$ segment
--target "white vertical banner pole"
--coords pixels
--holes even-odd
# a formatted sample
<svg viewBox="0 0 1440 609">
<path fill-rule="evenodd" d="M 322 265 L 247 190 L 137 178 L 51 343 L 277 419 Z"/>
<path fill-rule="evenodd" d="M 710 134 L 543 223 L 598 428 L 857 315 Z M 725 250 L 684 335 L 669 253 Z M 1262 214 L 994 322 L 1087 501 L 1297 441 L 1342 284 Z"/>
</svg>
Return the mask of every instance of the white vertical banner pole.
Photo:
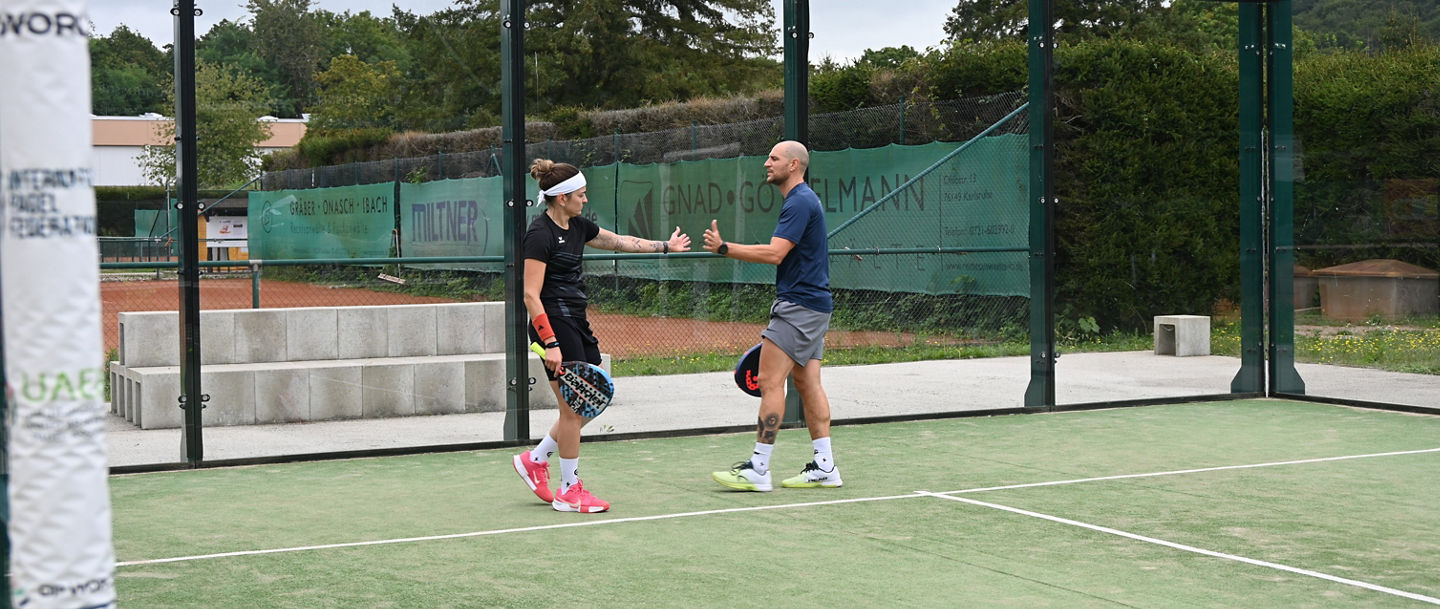
<svg viewBox="0 0 1440 609">
<path fill-rule="evenodd" d="M 30 609 L 104 609 L 116 607 L 113 548 L 104 432 L 106 421 L 102 380 L 104 355 L 101 337 L 96 202 L 94 196 L 88 22 L 84 0 L 0 0 L 0 221 L 0 291 L 9 416 L 8 420 L 11 607 Z"/>
</svg>

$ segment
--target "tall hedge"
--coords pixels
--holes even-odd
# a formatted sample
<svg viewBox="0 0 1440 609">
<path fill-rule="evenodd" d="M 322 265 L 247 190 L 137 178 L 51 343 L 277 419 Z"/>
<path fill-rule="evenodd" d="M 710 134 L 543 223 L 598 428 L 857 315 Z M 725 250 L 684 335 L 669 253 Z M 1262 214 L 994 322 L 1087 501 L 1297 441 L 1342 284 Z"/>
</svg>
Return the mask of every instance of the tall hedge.
<svg viewBox="0 0 1440 609">
<path fill-rule="evenodd" d="M 1056 48 L 1054 81 L 1056 86 L 1057 304 L 1066 318 L 1093 317 L 1104 328 L 1144 328 L 1156 314 L 1209 314 L 1218 299 L 1233 298 L 1238 291 L 1237 67 L 1233 57 L 1196 52 L 1150 43 L 1105 38 Z M 1021 41 L 954 48 L 936 61 L 930 79 L 932 97 L 976 96 L 1027 86 L 1027 49 Z"/>
<path fill-rule="evenodd" d="M 1085 42 L 1057 53 L 1057 240 L 1057 287 L 1060 307 L 1078 316 L 1093 316 L 1103 327 L 1146 328 L 1160 314 L 1210 314 L 1219 299 L 1234 299 L 1238 291 L 1238 72 L 1233 58 L 1122 40 Z"/>
<path fill-rule="evenodd" d="M 1440 270 L 1440 211 L 1437 206 L 1440 177 L 1440 48 L 1431 44 L 1373 54 L 1354 52 L 1316 54 L 1295 66 L 1297 145 L 1302 160 L 1296 186 L 1296 242 L 1303 247 L 1296 262 L 1314 269 L 1369 258 L 1390 258 Z"/>
</svg>

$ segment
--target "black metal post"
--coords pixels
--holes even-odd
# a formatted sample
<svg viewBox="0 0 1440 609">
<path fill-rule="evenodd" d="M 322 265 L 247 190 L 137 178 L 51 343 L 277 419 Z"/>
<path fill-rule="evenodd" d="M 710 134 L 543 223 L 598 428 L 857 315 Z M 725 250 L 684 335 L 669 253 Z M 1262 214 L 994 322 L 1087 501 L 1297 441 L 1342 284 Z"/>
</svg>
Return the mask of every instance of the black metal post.
<svg viewBox="0 0 1440 609">
<path fill-rule="evenodd" d="M 785 0 L 784 11 L 784 69 L 785 79 L 784 112 L 785 138 L 808 145 L 808 55 L 809 41 L 811 37 L 808 0 Z M 803 403 L 791 377 L 787 382 L 787 389 L 783 424 L 801 424 L 805 421 Z"/>
<path fill-rule="evenodd" d="M 526 198 L 526 153 L 524 107 L 524 54 L 525 0 L 502 0 L 502 156 L 501 161 L 505 204 L 503 229 L 506 263 L 506 365 L 507 401 L 503 438 L 508 441 L 529 440 L 529 393 L 533 380 L 529 375 L 528 316 L 523 299 L 523 261 L 522 238 L 526 229 L 526 212 L 530 202 Z"/>
<path fill-rule="evenodd" d="M 1026 407 L 1053 407 L 1055 403 L 1055 330 L 1054 307 L 1055 246 L 1054 223 L 1056 202 L 1053 175 L 1053 63 L 1054 37 L 1053 0 L 1029 0 L 1029 31 L 1030 213 L 1030 314 L 1031 376 L 1023 401 Z"/>
<path fill-rule="evenodd" d="M 1238 49 L 1239 53 L 1239 183 L 1240 249 L 1241 367 L 1231 382 L 1231 391 L 1237 393 L 1262 393 L 1265 387 L 1264 298 L 1263 213 L 1263 120 L 1264 112 L 1263 89 L 1263 32 L 1259 4 L 1243 2 L 1238 5 L 1239 17 Z"/>
<path fill-rule="evenodd" d="M 176 152 L 179 198 L 176 207 L 179 219 L 179 331 L 181 395 L 178 402 L 184 411 L 184 426 L 180 457 L 189 464 L 198 465 L 203 459 L 202 409 L 208 396 L 202 396 L 201 367 L 198 229 L 198 217 L 203 211 L 198 202 L 198 159 L 196 147 L 195 53 L 194 18 L 197 12 L 194 0 L 176 0 L 172 13 L 175 21 Z"/>
</svg>

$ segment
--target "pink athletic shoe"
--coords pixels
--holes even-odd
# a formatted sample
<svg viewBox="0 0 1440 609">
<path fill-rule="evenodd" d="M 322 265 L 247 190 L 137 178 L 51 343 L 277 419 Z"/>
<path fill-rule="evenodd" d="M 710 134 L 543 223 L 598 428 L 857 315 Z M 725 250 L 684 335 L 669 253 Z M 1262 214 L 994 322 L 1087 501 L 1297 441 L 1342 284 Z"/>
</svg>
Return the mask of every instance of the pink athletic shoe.
<svg viewBox="0 0 1440 609">
<path fill-rule="evenodd" d="M 583 488 L 583 483 L 578 481 L 565 492 L 557 492 L 551 506 L 557 511 L 589 513 L 605 512 L 610 507 L 608 503 L 597 498 Z"/>
<path fill-rule="evenodd" d="M 513 465 L 516 472 L 534 493 L 537 497 L 546 502 L 554 502 L 554 497 L 548 486 L 548 463 L 533 463 L 530 457 L 532 452 L 527 450 L 523 453 L 513 457 Z"/>
</svg>

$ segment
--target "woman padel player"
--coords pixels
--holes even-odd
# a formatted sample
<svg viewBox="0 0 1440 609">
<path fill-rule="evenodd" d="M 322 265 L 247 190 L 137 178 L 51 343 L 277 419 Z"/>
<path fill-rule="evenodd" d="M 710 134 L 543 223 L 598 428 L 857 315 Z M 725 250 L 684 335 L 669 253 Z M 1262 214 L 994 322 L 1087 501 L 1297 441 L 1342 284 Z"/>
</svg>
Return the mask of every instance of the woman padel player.
<svg viewBox="0 0 1440 609">
<path fill-rule="evenodd" d="M 677 227 L 667 241 L 653 241 L 607 231 L 581 215 L 587 201 L 585 176 L 573 165 L 536 158 L 529 171 L 539 185 L 546 208 L 530 225 L 522 241 L 524 257 L 524 302 L 530 319 L 529 338 L 543 346 L 546 371 L 559 405 L 559 419 L 536 447 L 512 458 L 515 470 L 535 495 L 558 511 L 590 513 L 607 511 L 609 504 L 588 492 L 577 475 L 582 425 L 589 421 L 570 409 L 561 395 L 555 373 L 562 361 L 582 361 L 600 365 L 601 351 L 586 318 L 587 299 L 582 272 L 584 246 L 629 253 L 657 253 L 684 252 L 690 249 L 690 238 Z M 549 488 L 549 458 L 559 451 L 562 481 L 557 491 Z"/>
</svg>

